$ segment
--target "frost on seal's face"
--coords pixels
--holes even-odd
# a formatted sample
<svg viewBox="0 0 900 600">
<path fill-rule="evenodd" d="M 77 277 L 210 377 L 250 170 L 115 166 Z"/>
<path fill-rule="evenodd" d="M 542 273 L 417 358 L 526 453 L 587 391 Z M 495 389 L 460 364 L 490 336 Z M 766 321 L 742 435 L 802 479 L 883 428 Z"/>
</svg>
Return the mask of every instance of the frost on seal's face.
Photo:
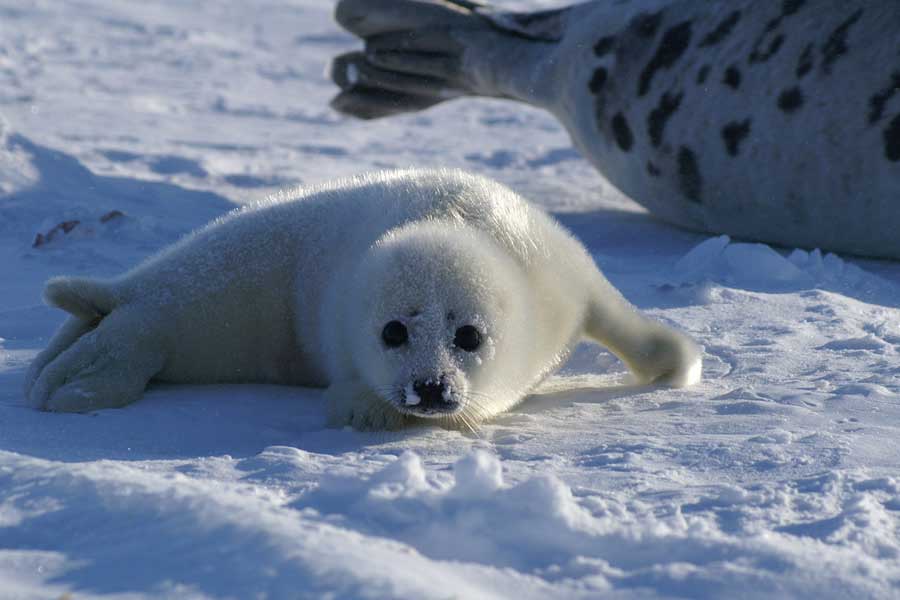
<svg viewBox="0 0 900 600">
<path fill-rule="evenodd" d="M 525 325 L 523 310 L 524 295 L 518 293 L 521 270 L 488 236 L 473 229 L 445 223 L 419 224 L 414 228 L 394 230 L 379 240 L 369 251 L 358 271 L 352 311 L 365 324 L 351 351 L 357 369 L 366 385 L 397 412 L 423 418 L 440 418 L 472 424 L 497 412 L 492 396 L 503 387 L 497 376 L 504 351 Z"/>
</svg>

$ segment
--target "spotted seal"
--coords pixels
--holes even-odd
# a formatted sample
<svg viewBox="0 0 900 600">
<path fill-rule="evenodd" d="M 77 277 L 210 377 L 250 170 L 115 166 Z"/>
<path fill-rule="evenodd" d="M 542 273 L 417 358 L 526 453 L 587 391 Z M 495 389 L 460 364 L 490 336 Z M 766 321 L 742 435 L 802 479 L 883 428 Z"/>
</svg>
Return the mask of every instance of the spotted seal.
<svg viewBox="0 0 900 600">
<path fill-rule="evenodd" d="M 335 15 L 341 25 L 365 40 L 365 51 L 342 55 L 333 62 L 332 77 L 343 90 L 332 102 L 337 110 L 368 119 L 423 108 L 460 96 L 475 95 L 515 99 L 549 110 L 564 124 L 578 148 L 609 181 L 660 218 L 683 227 L 795 247 L 816 247 L 866 256 L 900 258 L 900 45 L 900 3 L 865 0 L 645 0 L 601 0 L 565 8 L 529 13 L 508 13 L 468 0 L 340 0 Z"/>
<path fill-rule="evenodd" d="M 35 407 L 59 411 L 82 411 L 126 405 L 140 398 L 149 380 L 184 383 L 257 382 L 325 387 L 331 424 L 369 429 L 393 428 L 415 419 L 439 419 L 447 425 L 469 426 L 510 408 L 560 364 L 583 335 L 604 344 L 624 360 L 639 381 L 687 385 L 699 379 L 700 351 L 688 337 L 638 313 L 604 278 L 583 246 L 549 217 L 497 182 L 457 171 L 411 170 L 375 173 L 322 186 L 289 190 L 256 206 L 229 214 L 113 280 L 59 277 L 46 284 L 47 301 L 73 314 L 30 367 L 25 394 Z"/>
</svg>

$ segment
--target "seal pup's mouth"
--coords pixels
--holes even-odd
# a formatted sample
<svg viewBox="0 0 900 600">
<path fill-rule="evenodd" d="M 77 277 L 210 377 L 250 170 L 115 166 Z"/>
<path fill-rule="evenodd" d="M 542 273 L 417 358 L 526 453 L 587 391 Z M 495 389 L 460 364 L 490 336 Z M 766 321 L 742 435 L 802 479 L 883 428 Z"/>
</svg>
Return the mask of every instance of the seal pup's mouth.
<svg viewBox="0 0 900 600">
<path fill-rule="evenodd" d="M 399 390 L 399 402 L 396 407 L 402 413 L 425 418 L 436 418 L 454 415 L 462 410 L 463 403 L 458 400 L 457 396 L 444 380 L 412 381 Z"/>
</svg>

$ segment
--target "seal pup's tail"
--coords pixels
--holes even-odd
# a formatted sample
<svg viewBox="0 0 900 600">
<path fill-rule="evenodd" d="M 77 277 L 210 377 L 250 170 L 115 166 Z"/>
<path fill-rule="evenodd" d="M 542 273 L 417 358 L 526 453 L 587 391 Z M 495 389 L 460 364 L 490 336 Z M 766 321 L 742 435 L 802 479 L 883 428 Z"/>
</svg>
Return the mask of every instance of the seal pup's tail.
<svg viewBox="0 0 900 600">
<path fill-rule="evenodd" d="M 116 304 L 115 297 L 108 283 L 94 279 L 74 277 L 55 277 L 48 281 L 44 290 L 44 298 L 47 304 L 63 309 L 83 321 L 96 323 L 111 312 Z"/>
<path fill-rule="evenodd" d="M 517 99 L 540 106 L 542 90 L 549 88 L 535 81 L 543 77 L 542 58 L 547 58 L 549 45 L 560 40 L 567 9 L 524 14 L 499 12 L 482 3 L 468 0 L 339 0 L 334 16 L 340 25 L 365 41 L 365 50 L 336 56 L 329 67 L 331 79 L 343 90 L 330 103 L 339 112 L 366 119 L 425 109 L 446 100 L 471 95 Z"/>
</svg>

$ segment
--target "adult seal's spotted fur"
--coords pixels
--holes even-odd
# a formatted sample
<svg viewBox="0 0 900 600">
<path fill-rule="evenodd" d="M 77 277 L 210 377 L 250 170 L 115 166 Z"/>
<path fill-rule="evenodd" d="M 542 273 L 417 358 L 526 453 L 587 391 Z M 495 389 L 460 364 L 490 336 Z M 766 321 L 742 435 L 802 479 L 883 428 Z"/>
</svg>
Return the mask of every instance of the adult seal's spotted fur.
<svg viewBox="0 0 900 600">
<path fill-rule="evenodd" d="M 863 255 L 900 258 L 900 50 L 900 3 L 865 0 L 649 0 L 637 2 L 602 0 L 562 9 L 526 14 L 503 13 L 474 2 L 459 0 L 340 0 L 335 13 L 340 24 L 366 41 L 365 51 L 346 54 L 333 61 L 332 76 L 343 90 L 332 103 L 338 110 L 368 119 L 427 107 L 453 97 L 476 95 L 516 99 L 550 110 L 565 125 L 579 148 L 608 180 L 659 217 L 688 228 L 792 246 L 817 247 Z"/>
<path fill-rule="evenodd" d="M 687 337 L 641 315 L 604 279 L 583 247 L 554 221 L 496 182 L 455 171 L 394 171 L 346 180 L 319 188 L 291 190 L 260 205 L 229 214 L 116 279 L 106 281 L 63 277 L 48 282 L 46 300 L 72 315 L 34 362 L 26 379 L 26 396 L 35 407 L 60 411 L 84 411 L 125 405 L 139 398 L 150 380 L 188 383 L 255 382 L 326 387 L 330 423 L 375 429 L 393 428 L 414 419 L 440 419 L 448 425 L 470 426 L 509 408 L 561 363 L 583 335 L 604 344 L 622 358 L 640 381 L 686 385 L 700 378 L 699 350 Z"/>
</svg>

